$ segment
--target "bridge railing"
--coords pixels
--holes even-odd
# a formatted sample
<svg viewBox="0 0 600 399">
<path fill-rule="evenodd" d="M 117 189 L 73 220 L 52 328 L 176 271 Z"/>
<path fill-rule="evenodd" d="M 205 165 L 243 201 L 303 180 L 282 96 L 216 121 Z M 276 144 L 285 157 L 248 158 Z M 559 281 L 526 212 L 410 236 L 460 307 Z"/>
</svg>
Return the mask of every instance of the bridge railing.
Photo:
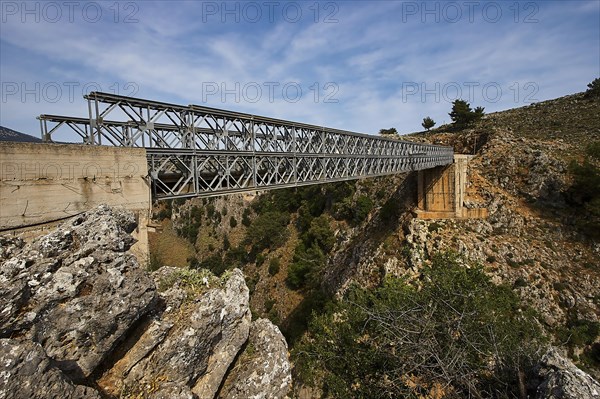
<svg viewBox="0 0 600 399">
<path fill-rule="evenodd" d="M 42 138 L 46 141 L 52 141 L 52 134 L 64 125 L 71 128 L 88 144 L 146 148 L 151 179 L 155 198 L 171 198 L 189 196 L 209 196 L 227 193 L 314 184 L 392 174 L 453 163 L 453 151 L 451 147 L 409 142 L 260 116 L 194 105 L 184 106 L 98 92 L 92 92 L 84 97 L 88 100 L 89 118 L 76 118 L 52 115 L 40 115 Z"/>
</svg>

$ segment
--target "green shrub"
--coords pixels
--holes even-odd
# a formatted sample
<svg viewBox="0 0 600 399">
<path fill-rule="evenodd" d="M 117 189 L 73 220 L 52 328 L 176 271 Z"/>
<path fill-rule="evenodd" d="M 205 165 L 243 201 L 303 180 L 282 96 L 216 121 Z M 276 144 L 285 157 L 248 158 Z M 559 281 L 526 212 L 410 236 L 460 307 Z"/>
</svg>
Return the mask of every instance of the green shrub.
<svg viewBox="0 0 600 399">
<path fill-rule="evenodd" d="M 600 97 L 600 78 L 597 78 L 587 85 L 588 88 L 586 92 L 585 91 L 585 96 L 589 98 Z"/>
<path fill-rule="evenodd" d="M 202 208 L 201 208 L 197 206 L 192 206 L 190 213 L 190 218 L 196 220 L 201 219 L 201 218 L 203 214 Z"/>
<path fill-rule="evenodd" d="M 289 287 L 293 289 L 299 289 L 305 287 L 312 288 L 318 285 L 323 270 L 326 264 L 326 257 L 322 250 L 316 245 L 306 248 L 303 242 L 296 247 L 293 260 L 288 269 L 288 275 L 286 281 Z"/>
<path fill-rule="evenodd" d="M 266 299 L 264 303 L 264 308 L 266 313 L 270 312 L 273 307 L 275 303 L 275 300 L 271 299 Z"/>
<path fill-rule="evenodd" d="M 600 343 L 594 343 L 590 348 L 586 348 L 580 357 L 581 362 L 583 363 L 584 367 L 589 367 L 600 368 Z"/>
<path fill-rule="evenodd" d="M 321 190 L 327 190 L 327 186 L 314 185 L 316 186 L 310 186 L 303 188 L 303 192 L 302 194 L 303 200 L 303 204 L 306 204 L 308 210 L 312 216 L 316 217 L 321 215 L 325 211 L 327 203 L 327 196 Z"/>
<path fill-rule="evenodd" d="M 313 215 L 310 212 L 306 203 L 303 203 L 298 210 L 298 215 L 296 221 L 296 226 L 297 230 L 301 233 L 305 233 L 309 229 L 313 219 L 314 219 Z"/>
<path fill-rule="evenodd" d="M 431 267 L 424 268 L 419 290 L 402 279 L 389 278 L 382 287 L 373 289 L 351 288 L 343 298 L 327 306 L 324 314 L 314 316 L 309 327 L 309 333 L 294 348 L 293 355 L 303 383 L 319 385 L 326 397 L 349 398 L 363 398 L 414 397 L 427 396 L 428 389 L 434 382 L 444 386 L 450 397 L 496 397 L 499 392 L 505 393 L 504 397 L 519 397 L 519 373 L 530 370 L 544 344 L 532 311 L 520 304 L 518 297 L 508 286 L 495 286 L 479 267 L 464 268 L 453 254 L 435 255 Z"/>
<path fill-rule="evenodd" d="M 172 215 L 172 209 L 169 207 L 165 207 L 158 212 L 155 217 L 157 220 L 161 221 L 165 219 L 171 219 Z"/>
<path fill-rule="evenodd" d="M 303 189 L 289 188 L 287 189 L 281 189 L 270 191 L 260 196 L 256 201 L 252 203 L 252 207 L 256 212 L 258 214 L 269 212 L 278 212 L 291 213 L 296 211 L 300 204 L 302 198 L 301 191 Z"/>
<path fill-rule="evenodd" d="M 600 236 L 600 170 L 594 162 L 600 160 L 600 142 L 594 142 L 588 146 L 586 151 L 587 157 L 582 164 L 575 162 L 571 163 L 569 169 L 573 177 L 573 183 L 566 193 L 567 201 L 576 207 L 580 214 L 580 219 L 577 224 L 583 231 L 594 237 Z"/>
<path fill-rule="evenodd" d="M 251 225 L 250 214 L 250 210 L 247 208 L 245 208 L 242 215 L 242 224 L 243 226 L 248 227 Z"/>
<path fill-rule="evenodd" d="M 307 247 L 314 245 L 318 246 L 326 253 L 330 252 L 335 243 L 335 237 L 333 232 L 330 227 L 329 221 L 326 216 L 323 215 L 311 220 L 310 227 L 303 237 L 303 241 Z"/>
<path fill-rule="evenodd" d="M 181 227 L 178 231 L 178 234 L 183 237 L 187 239 L 191 244 L 195 244 L 198 235 L 199 229 L 199 223 L 196 222 L 196 223 L 189 221 Z"/>
<path fill-rule="evenodd" d="M 596 160 L 600 160 L 600 140 L 596 142 L 590 143 L 587 147 L 586 151 L 587 155 Z"/>
<path fill-rule="evenodd" d="M 281 323 L 281 319 L 277 310 L 274 306 L 269 312 L 268 311 L 267 317 L 274 325 L 279 326 Z"/>
<path fill-rule="evenodd" d="M 400 213 L 400 208 L 397 200 L 394 196 L 388 200 L 388 201 L 384 203 L 380 210 L 379 214 L 382 221 L 387 222 L 392 222 L 398 220 Z"/>
<path fill-rule="evenodd" d="M 235 228 L 237 225 L 237 221 L 235 217 L 233 216 L 231 216 L 229 222 L 229 224 L 231 228 Z"/>
<path fill-rule="evenodd" d="M 557 291 L 562 291 L 568 288 L 568 285 L 562 282 L 554 282 L 553 284 L 553 288 Z"/>
<path fill-rule="evenodd" d="M 252 278 L 246 277 L 246 284 L 249 290 L 250 295 L 252 295 L 254 293 L 256 286 L 256 285 L 260 279 L 259 275 L 257 274 L 255 274 Z"/>
<path fill-rule="evenodd" d="M 223 249 L 224 251 L 228 251 L 229 250 L 231 246 L 228 236 L 225 234 L 223 238 Z"/>
<path fill-rule="evenodd" d="M 254 251 L 259 252 L 265 249 L 274 249 L 284 244 L 289 236 L 287 228 L 289 221 L 289 215 L 279 212 L 274 211 L 259 215 L 251 224 L 248 228 L 246 235 L 245 242 L 252 245 Z"/>
<path fill-rule="evenodd" d="M 600 333 L 600 323 L 582 319 L 572 319 L 570 318 L 567 323 L 567 327 L 559 328 L 557 332 L 557 337 L 560 343 L 565 344 L 565 343 L 570 347 L 580 347 L 588 345 L 592 345 Z"/>
<path fill-rule="evenodd" d="M 197 263 L 197 269 L 207 269 L 217 276 L 221 276 L 226 269 L 227 271 L 227 267 L 224 263 L 220 255 L 215 254 Z"/>
<path fill-rule="evenodd" d="M 393 127 L 392 128 L 386 129 L 381 129 L 379 130 L 379 134 L 384 136 L 388 135 L 397 136 L 398 134 L 397 129 Z"/>
<path fill-rule="evenodd" d="M 273 276 L 277 274 L 280 270 L 280 259 L 278 258 L 272 258 L 269 263 L 269 266 L 268 271 L 270 276 Z"/>
<path fill-rule="evenodd" d="M 150 253 L 149 258 L 148 265 L 148 269 L 151 273 L 157 270 L 161 267 L 163 266 L 161 261 L 159 257 L 155 254 L 154 253 Z"/>
<path fill-rule="evenodd" d="M 522 277 L 518 277 L 513 284 L 513 288 L 515 288 L 526 287 L 528 284 L 526 280 Z"/>
<path fill-rule="evenodd" d="M 214 217 L 216 210 L 215 206 L 213 203 L 209 203 L 206 207 L 207 217 L 211 219 Z"/>
<path fill-rule="evenodd" d="M 431 232 L 436 232 L 442 229 L 442 225 L 436 222 L 433 222 L 428 225 L 428 231 Z"/>
<path fill-rule="evenodd" d="M 243 246 L 239 246 L 232 248 L 226 252 L 224 258 L 227 265 L 231 268 L 239 268 L 243 267 L 243 265 L 249 261 L 248 254 Z"/>
<path fill-rule="evenodd" d="M 352 222 L 357 225 L 363 222 L 367 217 L 373 207 L 373 203 L 371 199 L 364 195 L 360 195 L 356 200 L 354 205 L 352 218 Z"/>
</svg>

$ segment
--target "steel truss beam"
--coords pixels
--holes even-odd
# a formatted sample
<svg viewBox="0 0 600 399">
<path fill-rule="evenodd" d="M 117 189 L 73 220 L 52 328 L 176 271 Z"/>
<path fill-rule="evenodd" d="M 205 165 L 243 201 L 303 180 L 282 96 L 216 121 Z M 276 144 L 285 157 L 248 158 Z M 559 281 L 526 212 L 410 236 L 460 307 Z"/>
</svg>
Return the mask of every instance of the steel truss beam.
<svg viewBox="0 0 600 399">
<path fill-rule="evenodd" d="M 408 142 L 288 121 L 194 105 L 184 106 L 98 92 L 93 92 L 84 97 L 88 100 L 89 118 L 76 118 L 52 115 L 39 116 L 43 141 L 51 141 L 53 133 L 63 126 L 69 127 L 88 144 L 146 148 L 154 196 L 158 199 L 198 196 L 211 196 L 229 193 L 280 188 L 363 178 L 431 168 L 453 163 L 453 151 L 451 147 Z"/>
</svg>

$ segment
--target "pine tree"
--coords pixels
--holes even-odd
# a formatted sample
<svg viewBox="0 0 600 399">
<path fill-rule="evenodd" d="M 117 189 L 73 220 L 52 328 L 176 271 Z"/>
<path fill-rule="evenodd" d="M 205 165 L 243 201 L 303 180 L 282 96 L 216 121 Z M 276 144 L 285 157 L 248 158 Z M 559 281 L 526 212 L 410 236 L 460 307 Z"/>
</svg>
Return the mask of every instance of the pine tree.
<svg viewBox="0 0 600 399">
<path fill-rule="evenodd" d="M 597 78 L 587 85 L 588 89 L 585 93 L 585 96 L 589 98 L 598 97 L 600 97 L 600 78 Z"/>
<path fill-rule="evenodd" d="M 424 128 L 428 130 L 429 132 L 430 128 L 434 127 L 436 123 L 433 119 L 428 116 L 423 119 L 422 126 Z"/>
<path fill-rule="evenodd" d="M 456 126 L 461 127 L 465 127 L 470 124 L 480 119 L 484 114 L 484 107 L 478 107 L 473 110 L 468 102 L 463 100 L 458 99 L 453 102 L 452 110 L 449 115 Z"/>
</svg>

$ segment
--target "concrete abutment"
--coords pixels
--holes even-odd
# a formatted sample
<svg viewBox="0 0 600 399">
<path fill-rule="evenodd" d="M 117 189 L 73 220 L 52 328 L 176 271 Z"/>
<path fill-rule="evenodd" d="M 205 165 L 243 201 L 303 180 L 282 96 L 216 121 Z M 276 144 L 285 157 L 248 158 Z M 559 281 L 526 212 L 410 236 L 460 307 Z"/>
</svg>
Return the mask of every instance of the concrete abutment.
<svg viewBox="0 0 600 399">
<path fill-rule="evenodd" d="M 473 218 L 484 218 L 488 216 L 487 208 L 466 208 L 464 205 L 468 180 L 468 162 L 474 156 L 459 154 L 455 154 L 453 164 L 420 171 L 418 173 L 418 186 L 417 217 L 423 219 Z"/>
<path fill-rule="evenodd" d="M 147 229 L 151 208 L 151 196 L 150 185 L 147 179 L 148 172 L 146 152 L 144 148 L 132 148 L 65 144 L 0 142 L 0 231 L 5 232 L 17 231 L 32 235 L 45 232 L 47 225 L 76 215 L 94 208 L 101 204 L 120 207 L 133 211 L 138 222 L 138 226 L 132 235 L 138 240 L 131 250 L 137 256 L 140 263 L 145 264 L 148 257 L 148 246 Z"/>
</svg>

